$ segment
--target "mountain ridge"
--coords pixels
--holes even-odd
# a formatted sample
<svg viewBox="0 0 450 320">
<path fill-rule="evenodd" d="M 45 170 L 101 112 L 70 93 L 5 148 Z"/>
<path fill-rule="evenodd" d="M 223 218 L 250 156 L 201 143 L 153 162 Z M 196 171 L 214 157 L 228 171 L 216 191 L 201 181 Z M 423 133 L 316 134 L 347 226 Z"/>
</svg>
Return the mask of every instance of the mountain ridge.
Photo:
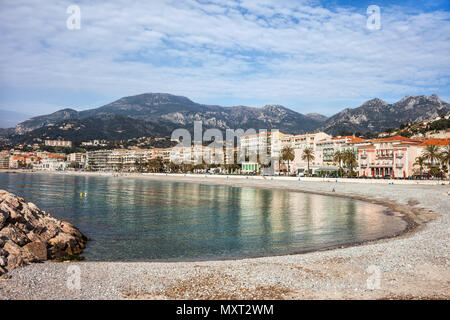
<svg viewBox="0 0 450 320">
<path fill-rule="evenodd" d="M 390 104 L 379 98 L 370 99 L 357 108 L 346 108 L 332 116 L 328 117 L 315 113 L 302 114 L 278 104 L 268 104 L 259 108 L 240 105 L 231 107 L 201 104 L 194 102 L 188 98 L 164 93 L 145 93 L 139 95 L 124 97 L 105 105 L 92 109 L 80 111 L 69 108 L 59 110 L 51 114 L 34 117 L 19 124 L 14 129 L 14 135 L 11 129 L 2 130 L 17 139 L 36 136 L 42 137 L 48 134 L 49 139 L 63 136 L 67 138 L 67 130 L 59 132 L 54 128 L 64 127 L 70 121 L 81 130 L 86 130 L 94 134 L 99 132 L 89 126 L 96 123 L 85 119 L 97 119 L 102 127 L 101 136 L 110 134 L 115 137 L 120 137 L 113 128 L 108 128 L 107 119 L 113 119 L 116 126 L 119 118 L 125 122 L 122 132 L 130 131 L 134 134 L 150 134 L 152 129 L 155 136 L 166 135 L 175 129 L 180 128 L 192 130 L 194 121 L 202 121 L 204 128 L 233 129 L 277 129 L 286 133 L 297 134 L 320 130 L 336 135 L 342 132 L 364 133 L 369 132 L 379 132 L 406 122 L 427 119 L 446 112 L 450 112 L 450 105 L 440 99 L 437 95 L 405 96 L 397 102 Z M 88 138 L 89 136 L 77 132 L 76 136 Z M 134 130 L 132 120 L 134 119 L 139 130 Z M 129 137 L 129 133 L 124 133 L 122 137 Z M 92 135 L 91 139 L 98 138 Z"/>
<path fill-rule="evenodd" d="M 415 96 L 407 95 L 395 103 L 390 104 L 379 98 L 370 99 L 357 108 L 347 108 L 330 117 L 319 129 L 331 134 L 337 135 L 341 132 L 358 132 L 363 134 L 369 132 L 377 133 L 387 129 L 397 127 L 403 123 L 419 121 L 436 117 L 442 113 L 448 113 L 450 110 L 450 104 L 440 99 L 436 94 L 429 96 L 425 95 Z"/>
</svg>

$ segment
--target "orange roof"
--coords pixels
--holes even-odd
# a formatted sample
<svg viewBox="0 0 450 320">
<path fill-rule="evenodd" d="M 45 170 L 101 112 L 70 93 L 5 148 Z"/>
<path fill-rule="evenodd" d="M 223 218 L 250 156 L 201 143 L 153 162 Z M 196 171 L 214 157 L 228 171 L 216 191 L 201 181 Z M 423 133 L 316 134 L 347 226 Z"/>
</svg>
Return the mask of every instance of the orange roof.
<svg viewBox="0 0 450 320">
<path fill-rule="evenodd" d="M 394 146 L 414 145 L 420 145 L 420 142 L 414 141 L 403 141 L 405 142 L 400 142 L 393 145 Z"/>
<path fill-rule="evenodd" d="M 350 136 L 342 136 L 338 137 L 331 137 L 330 141 L 331 140 L 346 140 L 344 139 L 350 140 L 349 143 L 353 143 L 364 142 L 368 140 L 366 140 L 358 137 Z M 325 141 L 329 141 L 330 140 L 326 138 L 324 139 L 319 140 L 319 142 Z"/>
<path fill-rule="evenodd" d="M 352 136 L 348 139 L 353 140 L 349 143 L 353 143 L 366 142 L 367 140 L 357 137 L 354 137 Z"/>
<path fill-rule="evenodd" d="M 14 155 L 13 158 L 13 160 L 25 159 L 29 158 L 31 159 L 38 158 L 37 156 L 31 155 Z"/>
<path fill-rule="evenodd" d="M 418 145 L 422 146 L 433 145 L 443 146 L 450 145 L 450 140 L 449 138 L 439 139 L 435 138 L 437 139 L 421 139 L 421 143 Z"/>
<path fill-rule="evenodd" d="M 383 138 L 371 140 L 371 141 L 376 142 L 381 142 L 398 141 L 405 141 L 416 142 L 420 142 L 420 140 L 416 140 L 408 138 L 403 136 L 398 135 L 396 136 L 385 138 Z"/>
</svg>

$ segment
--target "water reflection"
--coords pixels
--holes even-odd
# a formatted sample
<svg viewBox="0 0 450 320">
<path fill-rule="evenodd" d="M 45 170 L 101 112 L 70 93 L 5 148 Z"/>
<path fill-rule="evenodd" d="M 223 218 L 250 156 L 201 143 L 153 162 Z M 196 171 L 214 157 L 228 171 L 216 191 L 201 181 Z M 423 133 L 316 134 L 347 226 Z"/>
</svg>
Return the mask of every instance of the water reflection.
<svg viewBox="0 0 450 320">
<path fill-rule="evenodd" d="M 90 260 L 126 260 L 133 261 L 159 259 L 232 257 L 249 255 L 276 254 L 314 250 L 332 246 L 372 239 L 398 232 L 404 229 L 406 223 L 398 217 L 383 214 L 383 207 L 356 200 L 284 191 L 184 183 L 148 181 L 141 179 L 127 179 L 77 176 L 9 174 L 1 173 L 0 178 L 0 187 L 20 195 L 59 218 L 72 222 L 92 239 L 84 256 Z"/>
</svg>

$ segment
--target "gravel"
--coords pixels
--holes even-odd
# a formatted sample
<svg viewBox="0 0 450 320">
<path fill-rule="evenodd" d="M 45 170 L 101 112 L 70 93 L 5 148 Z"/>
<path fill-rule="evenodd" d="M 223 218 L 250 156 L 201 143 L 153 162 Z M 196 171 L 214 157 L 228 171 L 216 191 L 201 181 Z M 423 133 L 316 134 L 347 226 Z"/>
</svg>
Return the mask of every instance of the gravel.
<svg viewBox="0 0 450 320">
<path fill-rule="evenodd" d="M 422 185 L 374 184 L 290 181 L 280 180 L 232 179 L 180 177 L 140 176 L 139 179 L 157 179 L 269 188 L 276 188 L 348 196 L 383 202 L 394 210 L 408 214 L 409 219 L 415 221 L 415 229 L 395 238 L 381 240 L 351 247 L 302 254 L 222 261 L 176 262 L 77 262 L 65 263 L 49 262 L 34 264 L 12 271 L 9 279 L 0 279 L 0 299 L 425 299 L 450 299 L 450 262 L 449 258 L 450 222 L 450 187 L 446 185 Z M 79 267 L 80 286 L 74 285 L 73 267 Z"/>
</svg>

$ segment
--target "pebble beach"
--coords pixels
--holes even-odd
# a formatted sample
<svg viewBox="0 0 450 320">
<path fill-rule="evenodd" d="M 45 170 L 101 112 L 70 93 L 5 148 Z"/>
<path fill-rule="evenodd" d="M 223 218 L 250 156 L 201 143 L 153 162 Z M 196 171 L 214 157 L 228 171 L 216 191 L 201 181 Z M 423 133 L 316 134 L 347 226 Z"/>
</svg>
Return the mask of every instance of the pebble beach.
<svg viewBox="0 0 450 320">
<path fill-rule="evenodd" d="M 404 233 L 393 238 L 379 240 L 351 246 L 301 254 L 232 260 L 173 262 L 54 262 L 36 263 L 12 271 L 0 281 L 0 299 L 450 299 L 450 205 L 449 186 L 436 183 L 423 185 L 419 184 L 401 184 L 342 182 L 313 180 L 309 181 L 293 179 L 248 179 L 244 177 L 231 179 L 211 176 L 128 175 L 116 179 L 151 179 L 227 185 L 256 188 L 270 188 L 355 198 L 385 205 L 393 212 L 404 215 L 410 226 Z M 74 266 L 79 272 L 79 285 L 75 287 L 69 283 Z"/>
</svg>

